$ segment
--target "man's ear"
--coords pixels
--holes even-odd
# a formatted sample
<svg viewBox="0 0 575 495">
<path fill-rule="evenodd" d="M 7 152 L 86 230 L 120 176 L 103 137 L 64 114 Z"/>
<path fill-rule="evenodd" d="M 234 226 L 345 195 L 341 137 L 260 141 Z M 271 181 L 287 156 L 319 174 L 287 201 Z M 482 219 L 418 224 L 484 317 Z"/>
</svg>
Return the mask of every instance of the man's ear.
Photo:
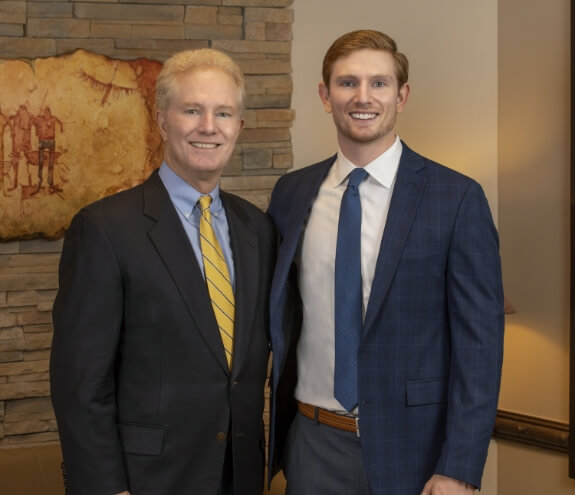
<svg viewBox="0 0 575 495">
<path fill-rule="evenodd" d="M 160 110 L 156 110 L 155 119 L 161 136 L 164 141 L 166 140 L 167 135 L 166 124 L 166 120 L 164 114 Z"/>
<path fill-rule="evenodd" d="M 324 108 L 327 113 L 331 113 L 332 112 L 332 108 L 330 100 L 329 89 L 325 84 L 324 82 L 320 82 L 318 88 L 318 93 L 323 104 Z"/>
<path fill-rule="evenodd" d="M 410 89 L 409 84 L 405 83 L 400 89 L 398 93 L 397 100 L 396 111 L 397 113 L 401 113 L 405 106 L 407 102 L 410 91 Z"/>
</svg>

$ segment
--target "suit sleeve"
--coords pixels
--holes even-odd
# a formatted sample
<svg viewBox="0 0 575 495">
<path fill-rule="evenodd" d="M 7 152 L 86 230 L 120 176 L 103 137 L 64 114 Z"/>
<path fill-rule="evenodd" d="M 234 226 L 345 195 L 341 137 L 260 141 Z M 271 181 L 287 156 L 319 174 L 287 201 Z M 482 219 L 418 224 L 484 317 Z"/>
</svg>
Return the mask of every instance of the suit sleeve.
<svg viewBox="0 0 575 495">
<path fill-rule="evenodd" d="M 498 241 L 498 237 L 484 193 L 479 185 L 473 181 L 462 198 L 453 231 L 447 267 L 447 295 L 451 345 L 451 361 L 449 381 L 446 437 L 436 472 L 464 481 L 479 487 L 496 416 L 503 355 L 503 335 L 504 325 L 502 280 Z"/>
<path fill-rule="evenodd" d="M 123 297 L 122 277 L 114 250 L 106 234 L 87 210 L 82 210 L 72 221 L 65 240 L 60 263 L 59 281 L 60 285 L 53 309 L 54 332 L 50 366 L 52 400 L 58 424 L 64 459 L 68 492 L 74 495 L 89 494 L 112 494 L 128 490 L 122 451 L 116 428 L 116 412 L 114 371 L 122 325 Z"/>
</svg>

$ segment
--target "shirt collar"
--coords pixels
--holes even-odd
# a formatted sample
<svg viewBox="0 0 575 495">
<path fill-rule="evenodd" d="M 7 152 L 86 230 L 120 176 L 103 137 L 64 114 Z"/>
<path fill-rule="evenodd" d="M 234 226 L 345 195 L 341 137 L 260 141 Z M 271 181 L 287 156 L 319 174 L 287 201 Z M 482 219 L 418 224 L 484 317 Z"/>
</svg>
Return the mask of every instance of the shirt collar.
<svg viewBox="0 0 575 495">
<path fill-rule="evenodd" d="M 400 138 L 396 135 L 395 140 L 391 147 L 364 167 L 370 176 L 386 188 L 391 189 L 396 176 L 402 151 L 402 146 Z M 337 158 L 334 169 L 335 186 L 339 186 L 348 176 L 356 166 L 344 156 L 339 148 Z"/>
<path fill-rule="evenodd" d="M 197 203 L 200 197 L 204 195 L 191 186 L 178 175 L 164 162 L 163 162 L 159 170 L 160 177 L 169 194 L 171 200 L 176 208 L 186 216 L 190 215 Z M 223 208 L 220 192 L 219 183 L 209 194 L 212 198 L 212 202 L 210 208 L 210 212 L 215 215 L 219 214 Z"/>
</svg>

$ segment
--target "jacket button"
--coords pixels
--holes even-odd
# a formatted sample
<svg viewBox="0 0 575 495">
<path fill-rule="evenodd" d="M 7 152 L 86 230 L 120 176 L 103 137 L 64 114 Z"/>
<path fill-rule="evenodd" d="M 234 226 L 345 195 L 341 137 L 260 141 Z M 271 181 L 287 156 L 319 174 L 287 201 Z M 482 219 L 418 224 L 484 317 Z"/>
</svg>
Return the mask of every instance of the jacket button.
<svg viewBox="0 0 575 495">
<path fill-rule="evenodd" d="M 227 437 L 227 435 L 223 432 L 218 432 L 216 435 L 216 440 L 219 442 L 225 442 Z"/>
</svg>

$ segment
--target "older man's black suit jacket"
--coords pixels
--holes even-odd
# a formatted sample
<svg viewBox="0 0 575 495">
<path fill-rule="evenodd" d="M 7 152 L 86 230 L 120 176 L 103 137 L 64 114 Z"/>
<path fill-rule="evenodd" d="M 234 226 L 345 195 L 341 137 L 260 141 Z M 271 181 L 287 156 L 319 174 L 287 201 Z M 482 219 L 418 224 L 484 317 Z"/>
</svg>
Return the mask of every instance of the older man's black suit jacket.
<svg viewBox="0 0 575 495">
<path fill-rule="evenodd" d="M 264 439 L 262 421 L 265 381 L 269 351 L 268 326 L 268 296 L 274 260 L 275 234 L 270 221 L 259 209 L 236 196 L 222 192 L 234 258 L 236 289 L 235 349 L 233 369 L 229 371 L 203 276 L 183 227 L 157 172 L 141 185 L 102 200 L 82 209 L 73 219 L 64 244 L 60 268 L 60 286 L 54 307 L 54 336 L 51 360 L 52 398 L 61 437 L 69 494 L 111 495 L 126 489 L 133 495 L 216 494 L 219 487 L 228 437 L 233 449 L 236 495 L 252 495 L 262 492 L 264 464 Z"/>
</svg>

